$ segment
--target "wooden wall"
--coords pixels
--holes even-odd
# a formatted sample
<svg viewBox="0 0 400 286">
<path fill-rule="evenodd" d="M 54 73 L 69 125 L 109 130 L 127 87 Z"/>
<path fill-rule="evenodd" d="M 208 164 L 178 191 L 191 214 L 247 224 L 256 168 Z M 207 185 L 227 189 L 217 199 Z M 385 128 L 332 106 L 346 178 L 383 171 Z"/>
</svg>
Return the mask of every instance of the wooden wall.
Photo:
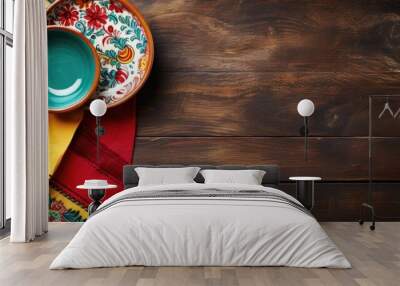
<svg viewBox="0 0 400 286">
<path fill-rule="evenodd" d="M 134 158 L 135 163 L 263 164 L 276 163 L 282 167 L 282 188 L 289 192 L 295 187 L 287 182 L 290 175 L 320 175 L 326 181 L 318 186 L 316 214 L 320 220 L 353 220 L 358 218 L 360 203 L 366 199 L 368 171 L 368 94 L 400 94 L 400 2 L 380 0 L 314 0 L 134 0 L 151 27 L 155 39 L 156 57 L 152 75 L 139 97 L 138 106 L 138 130 Z M 379 216 L 400 216 L 400 119 L 375 120 L 373 131 L 378 138 L 374 140 L 374 149 L 376 190 L 375 197 Z M 302 118 L 297 114 L 296 105 L 303 97 L 315 101 L 316 111 L 310 122 L 310 157 L 308 163 L 303 160 Z M 374 106 L 375 119 L 383 107 L 384 101 L 380 100 Z M 400 100 L 390 102 L 395 109 L 400 108 Z"/>
</svg>

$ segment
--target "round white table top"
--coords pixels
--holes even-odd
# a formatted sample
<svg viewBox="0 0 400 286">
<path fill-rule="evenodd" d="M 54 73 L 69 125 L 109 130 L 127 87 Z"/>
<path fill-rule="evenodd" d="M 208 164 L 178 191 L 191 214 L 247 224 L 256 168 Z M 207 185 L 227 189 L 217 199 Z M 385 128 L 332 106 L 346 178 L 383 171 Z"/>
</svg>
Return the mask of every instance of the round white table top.
<svg viewBox="0 0 400 286">
<path fill-rule="evenodd" d="M 296 181 L 319 181 L 323 179 L 320 177 L 303 176 L 295 176 L 293 177 L 289 177 L 289 180 Z"/>
<path fill-rule="evenodd" d="M 94 190 L 110 189 L 117 188 L 117 185 L 113 185 L 107 184 L 109 185 L 105 185 L 101 186 L 102 185 L 96 186 L 79 185 L 75 188 L 79 189 Z"/>
</svg>

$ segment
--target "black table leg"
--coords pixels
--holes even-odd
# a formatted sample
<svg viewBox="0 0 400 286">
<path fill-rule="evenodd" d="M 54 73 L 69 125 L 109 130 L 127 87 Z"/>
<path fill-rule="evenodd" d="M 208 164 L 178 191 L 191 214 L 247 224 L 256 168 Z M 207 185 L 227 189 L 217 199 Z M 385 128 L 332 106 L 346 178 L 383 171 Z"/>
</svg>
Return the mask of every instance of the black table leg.
<svg viewBox="0 0 400 286">
<path fill-rule="evenodd" d="M 313 181 L 296 181 L 296 194 L 297 198 L 308 210 L 312 210 L 314 206 L 314 186 L 315 182 Z"/>
<path fill-rule="evenodd" d="M 363 203 L 361 206 L 361 220 L 360 218 L 359 223 L 361 226 L 364 222 L 364 211 L 363 213 L 364 208 L 366 208 L 370 211 L 372 224 L 371 223 L 370 230 L 375 230 L 375 210 L 373 206 L 367 203 Z"/>
<path fill-rule="evenodd" d="M 103 189 L 95 189 L 91 190 L 88 190 L 89 197 L 94 201 L 88 206 L 88 212 L 89 216 L 97 210 L 101 203 L 101 199 L 103 198 L 105 194 L 105 190 Z"/>
</svg>

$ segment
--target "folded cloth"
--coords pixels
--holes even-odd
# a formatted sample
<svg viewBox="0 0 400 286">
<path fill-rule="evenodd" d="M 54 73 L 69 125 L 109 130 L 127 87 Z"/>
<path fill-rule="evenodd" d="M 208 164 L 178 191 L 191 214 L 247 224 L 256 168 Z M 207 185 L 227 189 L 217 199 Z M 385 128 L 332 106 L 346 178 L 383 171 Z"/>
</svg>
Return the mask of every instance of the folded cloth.
<svg viewBox="0 0 400 286">
<path fill-rule="evenodd" d="M 105 130 L 105 135 L 100 138 L 100 161 L 96 162 L 96 150 L 95 119 L 89 112 L 85 112 L 83 119 L 57 170 L 51 178 L 51 184 L 57 188 L 57 190 L 76 203 L 85 208 L 88 206 L 91 201 L 86 192 L 81 190 L 77 190 L 76 186 L 80 184 L 87 179 L 95 178 L 107 180 L 111 184 L 119 186 L 115 189 L 111 189 L 107 192 L 106 197 L 107 198 L 123 189 L 122 174 L 122 167 L 130 163 L 132 159 L 136 129 L 136 105 L 134 99 L 120 106 L 110 109 L 102 119 L 101 123 Z"/>
<path fill-rule="evenodd" d="M 83 110 L 77 110 L 67 113 L 49 113 L 49 155 L 49 161 L 48 168 L 49 176 L 53 175 L 60 163 L 71 141 L 83 118 L 84 112 Z"/>
</svg>

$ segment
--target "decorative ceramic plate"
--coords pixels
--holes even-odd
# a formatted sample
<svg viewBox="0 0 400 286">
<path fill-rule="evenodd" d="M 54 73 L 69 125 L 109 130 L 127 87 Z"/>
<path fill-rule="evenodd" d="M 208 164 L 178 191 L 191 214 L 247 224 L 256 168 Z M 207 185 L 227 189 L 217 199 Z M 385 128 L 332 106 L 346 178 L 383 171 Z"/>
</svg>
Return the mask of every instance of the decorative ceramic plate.
<svg viewBox="0 0 400 286">
<path fill-rule="evenodd" d="M 154 49 L 152 35 L 144 19 L 137 9 L 127 0 L 58 0 L 47 9 L 47 20 L 49 25 L 69 27 L 83 34 L 94 46 L 100 59 L 101 67 L 99 86 L 94 97 L 104 99 L 110 108 L 125 101 L 138 92 L 150 74 L 154 56 Z"/>
<path fill-rule="evenodd" d="M 59 112 L 66 112 L 77 108 L 85 103 L 92 95 L 95 91 L 98 85 L 100 73 L 100 63 L 95 49 L 91 43 L 77 31 L 62 27 L 52 26 L 48 26 L 48 105 L 50 111 Z"/>
</svg>

